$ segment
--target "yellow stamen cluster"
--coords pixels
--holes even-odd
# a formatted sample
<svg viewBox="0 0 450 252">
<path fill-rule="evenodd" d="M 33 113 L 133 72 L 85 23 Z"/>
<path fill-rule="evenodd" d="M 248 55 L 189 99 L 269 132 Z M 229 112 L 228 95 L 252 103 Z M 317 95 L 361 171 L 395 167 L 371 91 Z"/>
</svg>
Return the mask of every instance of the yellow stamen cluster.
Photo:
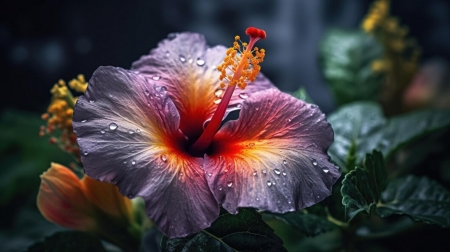
<svg viewBox="0 0 450 252">
<path fill-rule="evenodd" d="M 364 20 L 361 25 L 362 29 L 366 32 L 368 33 L 372 33 L 383 24 L 384 20 L 388 17 L 389 13 L 389 9 L 390 5 L 389 0 L 378 0 L 373 3 L 369 12 Z"/>
<path fill-rule="evenodd" d="M 42 115 L 42 119 L 47 121 L 47 125 L 40 128 L 40 136 L 44 136 L 47 134 L 52 135 L 49 141 L 53 144 L 58 144 L 59 147 L 65 151 L 74 155 L 79 159 L 79 148 L 76 140 L 76 136 L 73 130 L 72 123 L 73 111 L 75 104 L 77 98 L 73 96 L 65 81 L 59 79 L 58 83 L 53 86 L 51 90 L 52 97 L 51 102 L 47 110 L 47 112 Z M 82 92 L 86 90 L 88 83 L 84 82 L 84 75 L 78 75 L 77 79 L 72 80 L 69 84 L 72 89 L 79 92 Z M 59 134 L 55 137 L 55 130 L 59 130 Z"/>
<path fill-rule="evenodd" d="M 220 85 L 221 88 L 225 88 L 227 86 L 237 86 L 241 89 L 245 89 L 248 82 L 253 82 L 260 71 L 261 67 L 259 64 L 264 61 L 265 54 L 265 50 L 255 47 L 251 50 L 247 50 L 248 44 L 241 41 L 239 36 L 236 36 L 232 47 L 229 48 L 226 52 L 226 56 L 222 64 L 217 67 L 217 69 L 221 74 L 220 79 L 222 82 Z"/>
</svg>

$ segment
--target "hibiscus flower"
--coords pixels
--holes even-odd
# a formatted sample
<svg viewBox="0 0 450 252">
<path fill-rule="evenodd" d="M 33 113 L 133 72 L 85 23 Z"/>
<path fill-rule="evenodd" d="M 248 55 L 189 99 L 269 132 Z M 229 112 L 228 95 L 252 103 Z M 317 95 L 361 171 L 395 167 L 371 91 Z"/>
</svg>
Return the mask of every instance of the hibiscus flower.
<svg viewBox="0 0 450 252">
<path fill-rule="evenodd" d="M 117 185 L 121 193 L 129 198 L 142 197 L 146 203 L 146 213 L 167 237 L 181 237 L 206 229 L 218 217 L 220 205 L 231 213 L 237 213 L 239 208 L 248 207 L 279 213 L 294 211 L 313 205 L 330 195 L 332 186 L 339 177 L 338 168 L 330 162 L 326 152 L 333 140 L 333 130 L 317 106 L 306 103 L 276 89 L 266 77 L 258 73 L 265 54 L 265 50 L 254 47 L 255 41 L 265 38 L 265 31 L 250 27 L 246 32 L 250 37 L 249 43 L 243 43 L 237 35 L 233 47 L 228 49 L 222 46 L 208 47 L 203 36 L 195 33 L 185 33 L 171 34 L 147 55 L 133 63 L 131 70 L 113 67 L 101 67 L 94 72 L 86 92 L 78 100 L 74 110 L 73 127 L 78 137 L 85 173 L 90 177 Z M 228 113 L 234 110 L 239 110 L 239 119 L 222 122 Z"/>
</svg>

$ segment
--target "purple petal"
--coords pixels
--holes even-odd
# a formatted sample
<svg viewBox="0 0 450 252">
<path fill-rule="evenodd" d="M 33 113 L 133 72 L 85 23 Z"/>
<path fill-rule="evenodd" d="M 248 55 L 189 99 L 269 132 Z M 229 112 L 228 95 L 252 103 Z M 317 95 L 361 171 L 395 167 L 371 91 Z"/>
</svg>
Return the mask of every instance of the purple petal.
<svg viewBox="0 0 450 252">
<path fill-rule="evenodd" d="M 336 166 L 329 162 L 327 151 L 333 140 L 333 132 L 323 113 L 314 105 L 308 104 L 291 96 L 274 89 L 257 92 L 244 103 L 238 120 L 227 122 L 219 131 L 214 138 L 212 152 L 205 157 L 205 167 L 208 183 L 216 198 L 228 212 L 236 213 L 238 207 L 252 207 L 268 211 L 280 213 L 302 209 L 321 201 L 331 194 L 332 187 L 340 175 Z"/>
<path fill-rule="evenodd" d="M 131 198 L 139 196 L 143 197 L 146 203 L 147 214 L 168 237 L 179 237 L 197 232 L 209 226 L 217 217 L 219 213 L 218 205 L 208 188 L 202 168 L 202 159 L 191 157 L 183 152 L 184 137 L 179 131 L 179 114 L 163 87 L 157 87 L 148 79 L 140 75 L 120 68 L 108 67 L 101 67 L 93 74 L 86 93 L 78 99 L 75 109 L 73 123 L 81 150 L 81 158 L 87 175 L 98 180 L 116 184 L 122 194 Z"/>
<path fill-rule="evenodd" d="M 206 121 L 211 118 L 224 91 L 219 88 L 220 83 L 219 79 L 220 73 L 216 70 L 216 66 L 220 65 L 225 55 L 226 48 L 222 46 L 218 46 L 210 48 L 207 45 L 204 37 L 199 33 L 185 33 L 171 34 L 169 39 L 165 39 L 159 43 L 157 48 L 152 50 L 149 55 L 143 56 L 137 61 L 133 63 L 132 69 L 146 76 L 157 85 L 165 86 L 168 90 L 170 98 L 172 99 L 180 114 L 181 121 L 180 128 L 186 136 L 192 139 L 197 139 L 203 131 L 203 126 Z M 261 90 L 274 87 L 269 80 L 260 74 L 255 82 L 249 84 L 245 90 L 236 90 L 229 105 L 229 111 L 239 109 L 238 105 L 252 93 Z"/>
</svg>

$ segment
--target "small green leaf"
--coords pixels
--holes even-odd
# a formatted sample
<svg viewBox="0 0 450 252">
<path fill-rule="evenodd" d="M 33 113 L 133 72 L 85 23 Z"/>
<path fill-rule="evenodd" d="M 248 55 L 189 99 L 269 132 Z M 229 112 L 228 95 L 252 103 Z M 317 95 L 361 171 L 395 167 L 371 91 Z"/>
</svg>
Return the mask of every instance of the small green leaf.
<svg viewBox="0 0 450 252">
<path fill-rule="evenodd" d="M 383 50 L 381 46 L 374 37 L 360 30 L 354 31 L 348 31 L 333 29 L 326 33 L 322 41 L 320 48 L 320 60 L 322 67 L 323 74 L 335 97 L 339 105 L 358 100 L 374 100 L 378 97 L 381 86 L 382 75 L 373 71 L 372 66 L 373 61 L 383 58 Z"/>
<path fill-rule="evenodd" d="M 438 225 L 446 228 L 450 227 L 450 193 L 446 188 L 439 184 L 437 182 L 425 177 L 417 177 L 413 175 L 408 175 L 408 176 L 391 181 L 388 185 L 386 189 L 382 194 L 382 202 L 378 205 L 377 212 L 380 216 L 385 217 L 395 214 L 401 214 L 410 216 L 415 221 L 419 221 Z"/>
<path fill-rule="evenodd" d="M 310 97 L 307 93 L 305 88 L 301 87 L 296 91 L 291 94 L 298 99 L 302 100 L 308 103 L 313 103 L 312 99 Z"/>
<path fill-rule="evenodd" d="M 375 103 L 367 102 L 358 102 L 344 106 L 336 112 L 329 116 L 328 119 L 335 133 L 335 140 L 329 150 L 329 154 L 336 163 L 347 172 L 354 168 L 354 164 L 360 164 L 365 154 L 370 152 L 375 149 L 380 150 L 386 159 L 387 159 L 398 149 L 423 135 L 433 131 L 450 125 L 450 111 L 446 110 L 425 110 L 416 112 L 387 119 L 384 117 L 380 106 Z"/>
<path fill-rule="evenodd" d="M 27 251 L 32 252 L 68 252 L 91 251 L 100 251 L 98 252 L 106 251 L 101 243 L 99 239 L 89 234 L 84 232 L 74 231 L 63 231 L 54 234 L 46 238 L 43 242 L 39 242 L 29 247 Z"/>
<path fill-rule="evenodd" d="M 163 252 L 194 251 L 222 251 L 226 252 L 231 251 L 286 251 L 280 238 L 275 235 L 273 230 L 263 221 L 261 215 L 252 209 L 240 209 L 238 214 L 234 215 L 222 210 L 218 219 L 213 223 L 211 227 L 191 236 L 183 238 L 170 239 L 163 237 L 161 244 L 161 248 Z"/>
<path fill-rule="evenodd" d="M 383 157 L 381 153 L 374 150 L 372 154 L 367 154 L 364 164 L 364 167 L 358 167 L 347 174 L 342 182 L 341 193 L 343 197 L 342 199 L 342 203 L 346 208 L 349 217 L 349 221 L 355 217 L 358 213 L 363 212 L 367 214 L 372 215 L 380 198 L 381 191 L 385 188 L 387 176 L 384 163 Z"/>
<path fill-rule="evenodd" d="M 295 212 L 282 214 L 268 213 L 266 214 L 276 218 L 283 221 L 288 224 L 299 232 L 307 236 L 315 236 L 319 234 L 333 230 L 336 226 L 329 221 L 325 217 L 310 213 L 306 213 L 301 211 L 299 212 Z"/>
</svg>

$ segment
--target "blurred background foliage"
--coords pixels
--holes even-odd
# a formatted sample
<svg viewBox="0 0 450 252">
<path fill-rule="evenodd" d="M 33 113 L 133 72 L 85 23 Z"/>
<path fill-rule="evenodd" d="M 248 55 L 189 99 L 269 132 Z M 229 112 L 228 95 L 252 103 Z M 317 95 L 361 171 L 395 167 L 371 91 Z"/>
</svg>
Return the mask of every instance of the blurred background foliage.
<svg viewBox="0 0 450 252">
<path fill-rule="evenodd" d="M 245 28 L 252 25 L 265 29 L 269 37 L 260 44 L 268 51 L 262 70 L 282 91 L 297 92 L 301 99 L 309 98 L 329 115 L 339 106 L 360 100 L 368 100 L 380 103 L 380 108 L 367 105 L 364 109 L 378 110 L 382 119 L 421 108 L 450 108 L 450 2 L 446 0 L 392 0 L 389 11 L 393 19 L 382 18 L 383 10 L 373 13 L 369 12 L 371 0 L 289 0 L 277 1 L 261 0 L 237 1 L 182 0 L 136 1 L 21 1 L 0 2 L 0 67 L 2 74 L 3 95 L 0 101 L 0 242 L 3 251 L 20 251 L 48 235 L 63 229 L 45 220 L 37 210 L 35 202 L 40 180 L 38 176 L 54 162 L 70 165 L 74 158 L 48 143 L 48 137 L 39 137 L 39 127 L 45 123 L 40 117 L 50 103 L 50 88 L 60 79 L 69 80 L 81 73 L 88 79 L 98 66 L 107 65 L 129 68 L 134 60 L 145 54 L 170 32 L 191 31 L 203 33 L 210 45 L 222 44 L 230 45 L 236 34 L 242 34 Z M 446 188 L 450 188 L 450 135 L 448 127 L 412 143 L 392 156 L 386 163 L 389 178 L 410 173 L 434 179 Z M 405 231 L 396 238 L 382 237 L 377 240 L 367 237 L 365 243 L 376 251 L 388 248 L 393 251 L 450 248 L 449 231 L 431 226 L 413 226 L 408 218 L 392 216 L 386 219 L 377 218 L 370 228 L 375 231 L 388 222 L 397 223 L 391 228 Z M 290 251 L 333 250 L 344 241 L 342 235 L 327 224 L 317 226 L 309 219 L 288 219 L 290 226 L 276 216 L 265 216 Z M 333 160 L 343 168 L 350 162 L 358 163 L 363 157 L 355 155 L 352 160 Z M 372 15 L 378 26 L 361 22 L 368 15 Z M 299 233 L 295 223 L 302 223 L 309 234 Z M 144 242 L 151 240 L 147 246 L 153 248 L 155 240 L 153 235 Z M 333 146 L 329 154 L 339 153 L 339 146 Z M 364 235 L 368 230 L 362 229 L 357 231 Z M 316 237 L 305 237 L 329 231 Z M 413 123 L 405 128 L 418 126 Z M 343 113 L 344 109 L 334 114 Z"/>
</svg>

